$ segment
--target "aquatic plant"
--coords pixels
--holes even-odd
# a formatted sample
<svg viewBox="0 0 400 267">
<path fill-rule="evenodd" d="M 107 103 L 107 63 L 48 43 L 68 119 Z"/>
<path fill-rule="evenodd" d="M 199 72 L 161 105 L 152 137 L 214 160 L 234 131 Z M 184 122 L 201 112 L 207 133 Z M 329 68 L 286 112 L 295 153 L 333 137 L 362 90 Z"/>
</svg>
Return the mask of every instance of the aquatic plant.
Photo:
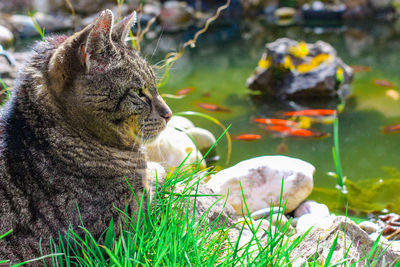
<svg viewBox="0 0 400 267">
<path fill-rule="evenodd" d="M 341 163 L 339 147 L 339 121 L 337 117 L 336 117 L 334 121 L 333 128 L 333 137 L 334 145 L 332 148 L 332 154 L 335 168 L 336 172 L 335 175 L 337 179 L 338 184 L 338 188 L 342 194 L 346 194 L 347 190 L 345 184 L 345 179 L 346 179 L 343 175 L 343 173 Z"/>
</svg>

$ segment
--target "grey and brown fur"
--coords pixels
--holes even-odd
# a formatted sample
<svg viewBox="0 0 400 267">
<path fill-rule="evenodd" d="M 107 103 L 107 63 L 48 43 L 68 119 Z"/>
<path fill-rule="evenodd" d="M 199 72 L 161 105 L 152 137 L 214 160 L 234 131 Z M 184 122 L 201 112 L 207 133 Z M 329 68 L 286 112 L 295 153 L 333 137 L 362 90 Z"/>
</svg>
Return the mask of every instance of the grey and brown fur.
<svg viewBox="0 0 400 267">
<path fill-rule="evenodd" d="M 132 199 L 131 191 L 124 178 L 132 185 L 137 194 L 141 193 L 145 184 L 146 162 L 140 144 L 154 139 L 165 126 L 171 115 L 171 111 L 157 92 L 154 71 L 136 52 L 125 45 L 124 40 L 134 20 L 134 13 L 113 26 L 113 16 L 110 10 L 102 12 L 97 20 L 71 37 L 63 36 L 50 38 L 37 44 L 30 59 L 21 72 L 11 99 L 3 110 L 0 119 L 0 235 L 12 229 L 13 233 L 0 241 L 0 259 L 9 259 L 14 263 L 40 256 L 39 241 L 43 237 L 44 253 L 48 253 L 47 241 L 51 236 L 56 237 L 59 232 L 64 233 L 70 224 L 75 228 L 81 224 L 77 208 L 78 204 L 84 225 L 95 237 L 99 237 L 112 218 L 117 222 L 118 214 L 115 207 L 125 210 L 125 199 Z M 137 205 L 134 201 L 130 203 L 132 211 L 137 209 Z"/>
</svg>

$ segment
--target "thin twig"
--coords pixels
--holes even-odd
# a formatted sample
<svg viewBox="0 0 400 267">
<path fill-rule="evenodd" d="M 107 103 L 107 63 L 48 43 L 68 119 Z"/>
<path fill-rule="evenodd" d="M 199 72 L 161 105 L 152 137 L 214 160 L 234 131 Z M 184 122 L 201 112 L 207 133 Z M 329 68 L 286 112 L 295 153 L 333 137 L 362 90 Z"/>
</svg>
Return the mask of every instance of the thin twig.
<svg viewBox="0 0 400 267">
<path fill-rule="evenodd" d="M 195 34 L 194 38 L 186 42 L 183 46 L 184 48 L 190 45 L 190 47 L 194 48 L 195 46 L 195 44 L 199 36 L 205 32 L 206 32 L 211 22 L 215 21 L 220 15 L 221 12 L 229 7 L 231 0 L 227 0 L 226 4 L 218 8 L 216 14 L 212 17 L 207 20 L 204 27 Z"/>
</svg>

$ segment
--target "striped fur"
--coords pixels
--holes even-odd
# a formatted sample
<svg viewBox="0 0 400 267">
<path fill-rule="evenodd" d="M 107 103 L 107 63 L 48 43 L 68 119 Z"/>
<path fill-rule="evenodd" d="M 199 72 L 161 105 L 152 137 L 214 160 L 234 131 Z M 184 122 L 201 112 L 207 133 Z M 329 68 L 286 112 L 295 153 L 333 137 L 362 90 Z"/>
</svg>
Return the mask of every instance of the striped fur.
<svg viewBox="0 0 400 267">
<path fill-rule="evenodd" d="M 154 139 L 165 126 L 172 113 L 157 92 L 154 73 L 148 64 L 134 51 L 126 47 L 121 41 L 134 19 L 128 17 L 113 28 L 113 17 L 111 11 L 105 10 L 96 21 L 71 37 L 62 36 L 50 38 L 34 47 L 32 55 L 20 73 L 12 98 L 2 110 L 0 124 L 0 235 L 13 228 L 13 233 L 0 241 L 0 259 L 10 259 L 13 263 L 40 256 L 39 241 L 41 237 L 43 253 L 49 253 L 48 240 L 65 232 L 70 224 L 79 232 L 80 219 L 77 209 L 78 204 L 84 225 L 97 239 L 112 218 L 118 222 L 118 213 L 114 207 L 124 210 L 126 199 L 132 199 L 132 193 L 124 178 L 128 180 L 137 194 L 141 194 L 146 181 L 146 163 L 141 144 Z M 134 201 L 128 201 L 131 213 L 138 208 Z"/>
</svg>

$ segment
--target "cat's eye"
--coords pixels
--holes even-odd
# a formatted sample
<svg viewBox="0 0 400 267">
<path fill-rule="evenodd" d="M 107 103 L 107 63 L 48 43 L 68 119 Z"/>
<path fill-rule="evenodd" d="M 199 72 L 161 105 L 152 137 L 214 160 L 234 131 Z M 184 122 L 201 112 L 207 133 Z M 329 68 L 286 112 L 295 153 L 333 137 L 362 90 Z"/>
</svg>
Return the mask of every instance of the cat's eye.
<svg viewBox="0 0 400 267">
<path fill-rule="evenodd" d="M 145 102 L 149 104 L 151 103 L 151 101 L 149 97 L 145 94 L 144 95 L 143 89 L 139 89 L 138 94 L 139 97 Z"/>
</svg>

